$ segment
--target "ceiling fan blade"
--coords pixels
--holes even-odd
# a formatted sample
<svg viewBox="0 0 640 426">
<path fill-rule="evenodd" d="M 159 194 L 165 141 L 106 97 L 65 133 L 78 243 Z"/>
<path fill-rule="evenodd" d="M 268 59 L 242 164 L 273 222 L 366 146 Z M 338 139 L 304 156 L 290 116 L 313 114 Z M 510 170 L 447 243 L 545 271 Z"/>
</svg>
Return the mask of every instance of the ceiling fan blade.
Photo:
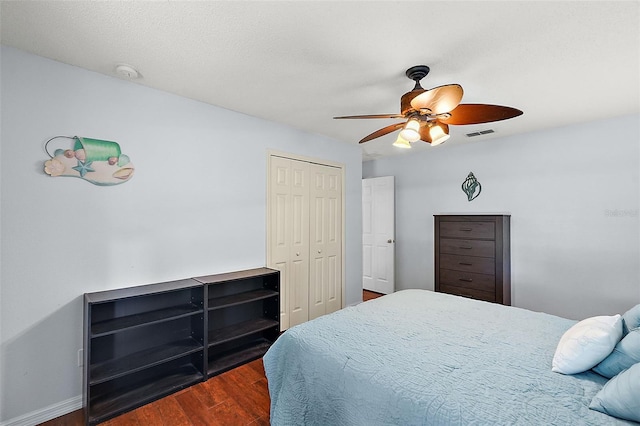
<svg viewBox="0 0 640 426">
<path fill-rule="evenodd" d="M 359 143 L 364 143 L 376 138 L 380 137 L 397 130 L 403 127 L 406 124 L 403 122 L 399 123 L 396 123 L 385 127 L 378 130 L 363 138 Z"/>
<path fill-rule="evenodd" d="M 434 114 L 448 113 L 458 106 L 462 99 L 463 94 L 463 90 L 461 86 L 457 84 L 449 84 L 430 89 L 412 99 L 410 104 L 414 110 L 429 109 Z"/>
<path fill-rule="evenodd" d="M 451 116 L 448 118 L 439 118 L 440 122 L 453 125 L 458 125 L 477 124 L 498 121 L 513 118 L 523 114 L 523 112 L 514 108 L 504 106 L 484 104 L 460 104 L 450 112 Z"/>
<path fill-rule="evenodd" d="M 403 115 L 399 114 L 376 114 L 372 115 L 364 115 L 346 116 L 332 117 L 335 119 L 370 119 L 391 118 L 405 118 Z"/>
</svg>

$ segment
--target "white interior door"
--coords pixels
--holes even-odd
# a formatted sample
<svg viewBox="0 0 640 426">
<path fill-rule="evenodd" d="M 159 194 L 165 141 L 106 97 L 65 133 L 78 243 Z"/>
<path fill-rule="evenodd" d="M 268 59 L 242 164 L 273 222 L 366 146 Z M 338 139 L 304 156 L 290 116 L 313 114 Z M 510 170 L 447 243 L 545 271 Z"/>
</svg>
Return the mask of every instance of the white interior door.
<svg viewBox="0 0 640 426">
<path fill-rule="evenodd" d="M 394 293 L 395 285 L 394 279 L 395 269 L 395 209 L 394 176 L 362 179 L 363 242 L 363 288 L 372 291 L 384 294 Z"/>
<path fill-rule="evenodd" d="M 340 169 L 326 165 L 310 164 L 311 183 L 310 194 L 310 253 L 309 308 L 309 319 L 313 319 L 325 314 L 339 310 L 342 306 L 342 242 L 341 238 L 342 230 L 342 186 Z"/>
</svg>

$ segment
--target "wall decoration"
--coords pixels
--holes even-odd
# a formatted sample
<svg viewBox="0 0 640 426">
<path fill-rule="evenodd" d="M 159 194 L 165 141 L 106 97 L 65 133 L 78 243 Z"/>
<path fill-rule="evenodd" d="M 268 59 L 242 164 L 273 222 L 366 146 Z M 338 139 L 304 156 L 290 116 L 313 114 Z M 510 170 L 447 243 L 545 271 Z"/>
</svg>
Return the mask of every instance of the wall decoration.
<svg viewBox="0 0 640 426">
<path fill-rule="evenodd" d="M 481 191 L 481 185 L 472 172 L 470 172 L 465 180 L 462 184 L 462 189 L 467 196 L 469 202 L 476 198 L 480 195 Z"/>
<path fill-rule="evenodd" d="M 108 186 L 120 184 L 130 180 L 134 172 L 134 167 L 127 155 L 121 153 L 120 145 L 116 142 L 75 136 L 55 136 L 45 143 L 45 150 L 51 159 L 44 162 L 44 172 L 53 177 L 62 176 L 78 177 L 99 186 Z M 47 147 L 52 140 L 60 138 L 74 141 L 71 149 L 56 149 L 52 156 Z"/>
</svg>

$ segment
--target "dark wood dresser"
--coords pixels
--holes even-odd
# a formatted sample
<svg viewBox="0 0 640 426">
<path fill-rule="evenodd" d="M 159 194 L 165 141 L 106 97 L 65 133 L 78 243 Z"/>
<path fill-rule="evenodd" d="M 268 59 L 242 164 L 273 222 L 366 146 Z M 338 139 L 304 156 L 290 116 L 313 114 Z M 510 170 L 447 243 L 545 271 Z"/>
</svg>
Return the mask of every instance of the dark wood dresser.
<svg viewBox="0 0 640 426">
<path fill-rule="evenodd" d="M 435 291 L 458 295 L 506 305 L 511 305 L 510 258 L 510 215 L 434 215 L 435 229 Z"/>
</svg>

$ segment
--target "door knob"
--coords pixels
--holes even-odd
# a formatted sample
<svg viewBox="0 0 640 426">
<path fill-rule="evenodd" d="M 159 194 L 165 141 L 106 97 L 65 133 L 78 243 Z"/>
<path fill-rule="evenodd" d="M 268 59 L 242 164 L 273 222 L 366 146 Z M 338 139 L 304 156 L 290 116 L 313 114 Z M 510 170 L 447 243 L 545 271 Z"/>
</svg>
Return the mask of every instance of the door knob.
<svg viewBox="0 0 640 426">
<path fill-rule="evenodd" d="M 388 239 L 387 243 L 388 241 L 388 243 L 392 243 L 395 241 L 392 239 Z"/>
<path fill-rule="evenodd" d="M 300 256 L 300 253 L 298 252 L 296 252 L 296 256 Z"/>
<path fill-rule="evenodd" d="M 323 251 L 320 249 L 318 249 L 318 253 L 321 253 Z"/>
</svg>

